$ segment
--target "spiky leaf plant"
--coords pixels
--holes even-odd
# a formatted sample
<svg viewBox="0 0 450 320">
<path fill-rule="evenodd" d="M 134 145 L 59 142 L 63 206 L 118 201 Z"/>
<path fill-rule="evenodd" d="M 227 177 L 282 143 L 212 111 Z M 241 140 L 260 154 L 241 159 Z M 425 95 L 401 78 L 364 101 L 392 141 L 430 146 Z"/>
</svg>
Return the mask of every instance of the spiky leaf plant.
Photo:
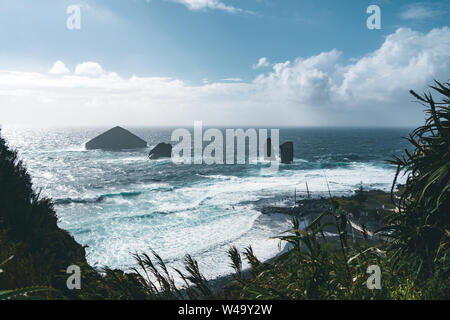
<svg viewBox="0 0 450 320">
<path fill-rule="evenodd" d="M 396 178 L 401 174 L 406 174 L 407 178 L 406 184 L 397 203 L 398 211 L 390 216 L 389 227 L 385 230 L 392 239 L 389 246 L 398 262 L 399 267 L 413 266 L 417 275 L 422 276 L 441 270 L 448 262 L 450 228 L 449 224 L 450 210 L 450 84 L 437 82 L 431 87 L 442 99 L 437 103 L 431 93 L 426 93 L 421 96 L 413 91 L 410 92 L 416 99 L 426 107 L 426 122 L 411 133 L 408 139 L 414 149 L 411 151 L 405 150 L 405 154 L 401 157 L 397 157 L 390 162 L 398 166 Z"/>
</svg>

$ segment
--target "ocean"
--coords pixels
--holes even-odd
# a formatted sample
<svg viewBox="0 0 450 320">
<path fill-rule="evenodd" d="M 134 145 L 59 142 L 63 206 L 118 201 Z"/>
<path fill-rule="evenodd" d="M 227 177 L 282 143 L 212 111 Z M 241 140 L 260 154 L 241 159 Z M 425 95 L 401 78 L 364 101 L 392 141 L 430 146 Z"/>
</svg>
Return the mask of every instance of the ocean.
<svg viewBox="0 0 450 320">
<path fill-rule="evenodd" d="M 232 272 L 226 251 L 232 245 L 242 248 L 252 245 L 256 256 L 263 260 L 275 256 L 283 247 L 275 237 L 290 227 L 290 217 L 281 214 L 263 215 L 259 210 L 266 205 L 293 205 L 295 189 L 299 198 L 304 195 L 306 181 L 314 197 L 327 196 L 328 188 L 336 195 L 350 194 L 362 184 L 366 190 L 377 189 L 390 190 L 396 169 L 384 161 L 402 153 L 409 143 L 401 137 L 407 136 L 410 129 L 304 128 L 280 128 L 280 142 L 294 141 L 294 161 L 291 165 L 280 164 L 278 172 L 268 174 L 261 170 L 266 164 L 248 163 L 244 165 L 200 165 L 176 164 L 168 159 L 152 161 L 147 158 L 149 150 L 159 142 L 169 142 L 173 128 L 126 128 L 148 142 L 149 148 L 145 149 L 118 152 L 95 150 L 85 151 L 84 143 L 109 128 L 31 128 L 4 126 L 0 132 L 11 147 L 17 149 L 32 177 L 35 189 L 53 199 L 61 228 L 65 229 L 81 244 L 86 246 L 87 258 L 90 264 L 99 268 L 104 266 L 128 270 L 135 265 L 132 254 L 154 250 L 171 266 L 180 268 L 184 256 L 189 253 L 198 261 L 201 270 L 209 280 Z"/>
</svg>

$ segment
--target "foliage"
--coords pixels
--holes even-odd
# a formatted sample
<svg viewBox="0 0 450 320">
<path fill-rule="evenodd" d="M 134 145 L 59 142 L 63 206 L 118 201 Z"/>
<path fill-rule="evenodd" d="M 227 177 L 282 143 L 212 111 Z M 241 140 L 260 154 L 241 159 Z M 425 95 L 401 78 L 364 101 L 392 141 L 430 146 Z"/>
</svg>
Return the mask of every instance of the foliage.
<svg viewBox="0 0 450 320">
<path fill-rule="evenodd" d="M 415 149 L 410 153 L 407 149 L 404 156 L 396 158 L 390 162 L 398 166 L 396 178 L 400 173 L 407 174 L 407 182 L 399 199 L 396 203 L 399 212 L 390 215 L 388 227 L 384 229 L 387 235 L 392 238 L 389 247 L 395 254 L 399 268 L 414 266 L 417 276 L 427 277 L 437 271 L 444 272 L 444 267 L 449 265 L 450 209 L 450 84 L 436 82 L 431 88 L 443 97 L 441 102 L 436 102 L 430 93 L 420 96 L 413 91 L 410 92 L 426 107 L 427 118 L 424 125 L 419 127 L 412 132 L 408 139 Z"/>
<path fill-rule="evenodd" d="M 185 264 L 186 274 L 177 269 L 174 269 L 180 280 L 184 281 L 184 286 L 181 290 L 177 287 L 175 278 L 169 271 L 162 258 L 157 253 L 153 251 L 153 255 L 156 261 L 156 265 L 147 254 L 135 254 L 134 256 L 141 270 L 133 268 L 142 286 L 151 297 L 159 299 L 174 299 L 178 300 L 187 299 L 213 299 L 214 295 L 206 279 L 201 273 L 197 262 L 189 254 L 185 258 Z"/>
<path fill-rule="evenodd" d="M 3 290 L 34 286 L 51 286 L 57 288 L 63 288 L 66 283 L 60 281 L 58 277 L 69 265 L 86 262 L 84 248 L 78 244 L 67 232 L 58 228 L 56 215 L 51 200 L 40 196 L 40 192 L 35 192 L 32 187 L 31 179 L 22 162 L 18 159 L 17 152 L 10 150 L 7 146 L 5 141 L 0 136 L 0 262 L 14 254 L 14 258 L 1 268 L 5 271 L 0 276 L 0 290 Z"/>
</svg>

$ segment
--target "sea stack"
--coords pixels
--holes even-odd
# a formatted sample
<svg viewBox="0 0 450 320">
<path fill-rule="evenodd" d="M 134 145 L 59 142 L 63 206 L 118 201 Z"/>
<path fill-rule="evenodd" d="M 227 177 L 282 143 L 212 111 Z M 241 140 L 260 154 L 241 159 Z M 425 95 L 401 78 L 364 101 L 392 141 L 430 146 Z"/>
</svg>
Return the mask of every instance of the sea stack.
<svg viewBox="0 0 450 320">
<path fill-rule="evenodd" d="M 87 150 L 99 149 L 110 150 L 115 150 L 132 149 L 143 148 L 147 147 L 147 142 L 135 135 L 129 131 L 119 126 L 117 126 L 103 133 L 89 141 L 85 145 Z"/>
<path fill-rule="evenodd" d="M 149 153 L 149 158 L 152 160 L 156 160 L 162 158 L 170 158 L 172 154 L 172 145 L 168 143 L 160 143 L 154 147 Z"/>
<path fill-rule="evenodd" d="M 265 143 L 264 146 L 264 160 L 275 160 L 275 153 L 273 147 L 272 148 L 271 138 L 267 138 Z"/>
<path fill-rule="evenodd" d="M 294 149 L 292 141 L 288 141 L 280 145 L 281 162 L 284 164 L 288 164 L 292 163 L 293 159 L 293 153 L 294 153 L 293 149 Z"/>
</svg>

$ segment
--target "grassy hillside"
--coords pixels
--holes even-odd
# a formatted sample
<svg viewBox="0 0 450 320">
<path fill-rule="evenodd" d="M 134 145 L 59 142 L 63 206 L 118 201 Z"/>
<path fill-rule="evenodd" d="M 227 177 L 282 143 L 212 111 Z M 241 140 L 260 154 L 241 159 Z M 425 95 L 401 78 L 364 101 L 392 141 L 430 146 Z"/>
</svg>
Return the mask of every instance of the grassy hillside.
<svg viewBox="0 0 450 320">
<path fill-rule="evenodd" d="M 17 153 L 8 149 L 4 140 L 0 137 L 0 261 L 9 260 L 2 265 L 3 272 L 0 276 L 0 288 L 9 289 L 30 286 L 51 286 L 55 288 L 60 288 L 64 285 L 58 277 L 69 265 L 86 263 L 84 248 L 75 242 L 73 238 L 65 231 L 58 228 L 56 215 L 51 200 L 40 197 L 39 193 L 33 190 L 31 180 L 22 163 L 17 157 Z"/>
</svg>

